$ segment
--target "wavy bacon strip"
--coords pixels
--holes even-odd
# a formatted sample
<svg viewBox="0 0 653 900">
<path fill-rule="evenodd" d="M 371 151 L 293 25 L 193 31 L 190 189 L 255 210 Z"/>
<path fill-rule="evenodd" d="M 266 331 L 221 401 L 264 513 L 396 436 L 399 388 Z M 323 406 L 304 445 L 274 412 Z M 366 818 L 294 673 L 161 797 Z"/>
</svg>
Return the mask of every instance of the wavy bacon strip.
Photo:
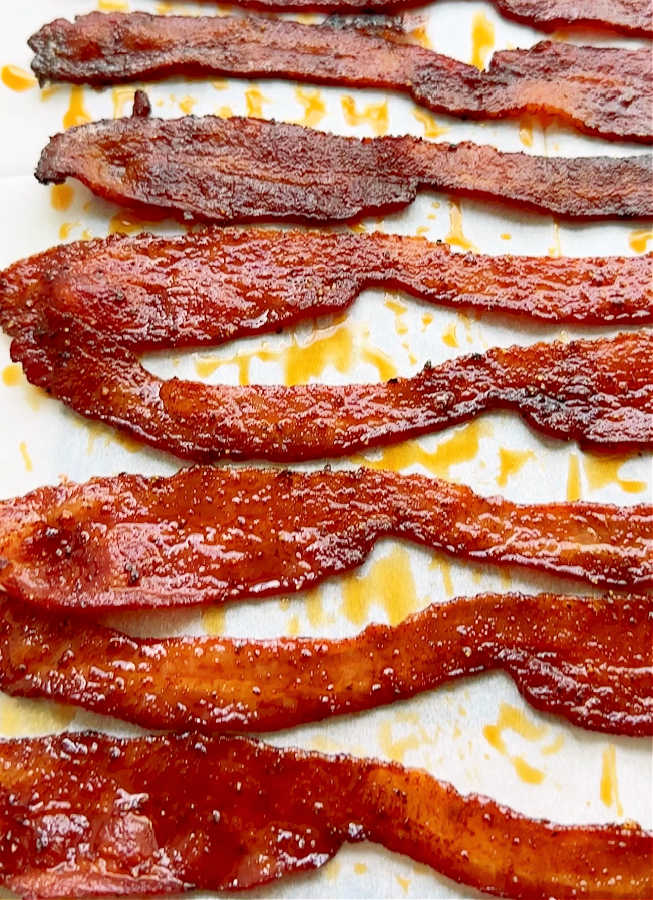
<svg viewBox="0 0 653 900">
<path fill-rule="evenodd" d="M 157 448 L 197 462 L 219 458 L 264 459 L 285 462 L 340 456 L 434 432 L 499 407 L 515 410 L 534 428 L 552 437 L 575 441 L 592 450 L 619 452 L 650 447 L 653 439 L 653 378 L 650 363 L 653 351 L 653 332 L 622 333 L 615 338 L 532 344 L 459 357 L 409 377 L 371 384 L 325 385 L 316 383 L 286 387 L 271 385 L 227 386 L 171 379 L 166 382 L 146 371 L 131 350 L 109 340 L 81 322 L 50 311 L 35 328 L 20 330 L 11 345 L 11 358 L 22 363 L 27 379 L 85 416 L 106 422 Z"/>
<path fill-rule="evenodd" d="M 388 536 L 410 540 L 463 558 L 528 567 L 597 584 L 640 589 L 653 584 L 653 507 L 644 504 L 625 507 L 585 502 L 520 505 L 498 497 L 481 497 L 465 486 L 414 475 L 406 476 L 375 470 L 296 472 L 265 469 L 194 467 L 166 479 L 124 475 L 37 489 L 21 498 L 0 502 L 0 584 L 8 593 L 39 606 L 62 609 L 134 608 L 195 605 L 301 590 L 361 565 L 378 539 Z"/>
<path fill-rule="evenodd" d="M 360 140 L 259 119 L 234 117 L 229 119 L 209 116 L 165 120 L 136 117 L 102 121 L 73 128 L 52 138 L 42 154 L 35 175 L 41 183 L 60 183 L 73 176 L 103 198 L 137 208 L 145 214 L 166 212 L 188 220 L 203 220 L 224 223 L 262 219 L 310 221 L 348 220 L 401 208 L 412 201 L 420 187 L 496 200 L 572 218 L 653 216 L 650 157 L 545 158 L 519 153 L 502 153 L 491 147 L 464 143 L 456 145 L 428 142 L 409 136 Z"/>
<path fill-rule="evenodd" d="M 429 303 L 517 315 L 549 322 L 580 322 L 588 324 L 643 323 L 653 322 L 653 256 L 587 258 L 498 256 L 452 253 L 447 245 L 429 243 L 424 239 L 379 233 L 361 234 L 252 230 L 211 229 L 205 232 L 170 238 L 141 234 L 132 237 L 123 235 L 66 244 L 18 262 L 0 274 L 0 324 L 11 336 L 36 323 L 43 309 L 55 308 L 84 322 L 108 338 L 138 351 L 216 343 L 290 326 L 302 320 L 344 311 L 364 288 L 375 284 L 405 291 Z"/>
<path fill-rule="evenodd" d="M 32 67 L 40 82 L 55 80 L 98 85 L 171 76 L 223 75 L 281 77 L 346 86 L 390 88 L 409 93 L 417 103 L 438 112 L 473 118 L 513 118 L 528 113 L 555 114 L 585 132 L 609 138 L 645 141 L 653 140 L 653 92 L 649 47 L 630 51 L 620 48 L 584 47 L 558 42 L 541 42 L 531 49 L 495 52 L 487 72 L 400 39 L 396 35 L 372 33 L 360 28 L 341 28 L 323 24 L 317 26 L 261 17 L 218 17 L 158 16 L 145 13 L 93 13 L 69 21 L 60 18 L 44 26 L 28 42 L 35 54 Z"/>
<path fill-rule="evenodd" d="M 653 36 L 653 12 L 649 0 L 494 0 L 494 4 L 502 14 L 545 31 L 552 31 L 565 26 L 582 26 L 615 29 L 632 35 Z M 239 5 L 264 10 L 306 10 L 346 12 L 351 11 L 393 11 L 421 4 L 420 0 L 239 0 Z"/>
<path fill-rule="evenodd" d="M 323 865 L 344 843 L 369 840 L 427 865 L 454 880 L 489 893 L 524 900 L 585 897 L 594 900 L 643 900 L 651 895 L 653 836 L 635 824 L 567 826 L 528 818 L 488 798 L 473 794 L 463 795 L 426 772 L 376 760 L 281 749 L 239 737 L 207 737 L 195 734 L 120 739 L 97 733 L 70 733 L 41 738 L 0 742 L 0 881 L 24 898 L 173 893 L 189 890 L 245 889 Z"/>
<path fill-rule="evenodd" d="M 543 594 L 536 596 L 486 594 L 430 606 L 396 626 L 372 625 L 352 639 L 295 638 L 260 640 L 182 637 L 161 639 L 134 638 L 109 628 L 40 611 L 7 599 L 0 601 L 0 689 L 15 696 L 49 698 L 135 723 L 145 728 L 214 732 L 279 730 L 334 715 L 361 711 L 409 697 L 454 679 L 493 669 L 506 670 L 527 700 L 541 710 L 563 716 L 580 727 L 632 736 L 653 734 L 653 605 L 650 598 L 635 596 L 613 600 Z"/>
</svg>

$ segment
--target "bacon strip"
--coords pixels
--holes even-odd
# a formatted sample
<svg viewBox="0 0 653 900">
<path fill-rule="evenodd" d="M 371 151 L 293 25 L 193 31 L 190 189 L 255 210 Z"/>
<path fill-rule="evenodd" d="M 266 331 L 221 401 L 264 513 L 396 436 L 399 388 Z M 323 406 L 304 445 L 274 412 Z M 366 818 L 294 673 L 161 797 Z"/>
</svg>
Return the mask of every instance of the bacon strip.
<svg viewBox="0 0 653 900">
<path fill-rule="evenodd" d="M 358 28 L 340 28 L 323 24 L 318 26 L 261 17 L 219 17 L 157 16 L 144 13 L 91 13 L 69 21 L 60 18 L 46 25 L 28 41 L 35 54 L 32 67 L 40 82 L 52 80 L 98 85 L 171 76 L 223 75 L 298 78 L 311 82 L 360 87 L 384 87 L 409 93 L 416 102 L 434 111 L 475 118 L 518 117 L 526 113 L 552 113 L 585 132 L 609 138 L 648 141 L 653 139 L 653 92 L 649 47 L 631 51 L 618 48 L 584 47 L 562 43 L 541 42 L 529 50 L 514 50 L 495 53 L 487 72 L 395 37 Z"/>
<path fill-rule="evenodd" d="M 373 470 L 297 472 L 264 469 L 195 467 L 165 479 L 124 475 L 37 489 L 23 497 L 0 502 L 0 584 L 8 593 L 38 606 L 79 610 L 197 605 L 301 590 L 361 565 L 378 539 L 391 535 L 465 558 L 528 567 L 597 584 L 638 589 L 653 585 L 653 507 L 644 504 L 625 507 L 585 502 L 520 505 L 498 497 L 481 497 L 465 486 L 418 476 Z"/>
<path fill-rule="evenodd" d="M 437 431 L 498 407 L 515 410 L 534 428 L 550 436 L 577 441 L 582 447 L 613 452 L 649 447 L 653 437 L 653 385 L 650 362 L 653 351 L 653 332 L 634 332 L 607 339 L 533 344 L 460 357 L 435 367 L 428 365 L 416 376 L 379 383 L 336 386 L 315 383 L 288 387 L 268 385 L 230 386 L 157 378 L 144 368 L 131 351 L 105 338 L 87 326 L 51 311 L 36 328 L 23 330 L 11 343 L 11 358 L 22 363 L 27 378 L 83 415 L 106 422 L 155 447 L 198 462 L 224 457 L 236 459 L 261 458 L 284 462 L 335 457 Z"/>
<path fill-rule="evenodd" d="M 503 15 L 547 31 L 552 31 L 565 26 L 582 26 L 614 29 L 633 35 L 653 37 L 653 15 L 649 0 L 494 0 L 494 4 Z M 263 10 L 306 10 L 347 12 L 366 11 L 394 11 L 422 4 L 417 0 L 240 0 L 238 5 Z"/>
<path fill-rule="evenodd" d="M 484 796 L 462 794 L 424 771 L 372 759 L 325 755 L 275 747 L 239 737 L 207 737 L 195 734 L 120 739 L 96 733 L 72 733 L 35 739 L 0 742 L 0 843 L 0 878 L 8 888 L 27 898 L 130 894 L 142 895 L 189 890 L 245 889 L 325 864 L 344 843 L 369 840 L 425 864 L 456 881 L 493 894 L 526 900 L 582 897 L 597 900 L 649 898 L 653 885 L 651 863 L 653 836 L 634 824 L 568 826 L 530 819 Z"/>
<path fill-rule="evenodd" d="M 107 200 L 135 207 L 145 214 L 167 212 L 183 219 L 225 223 L 261 219 L 317 221 L 344 220 L 396 210 L 412 202 L 420 186 L 448 192 L 498 200 L 571 218 L 629 217 L 653 215 L 650 157 L 545 158 L 519 153 L 502 153 L 491 147 L 464 143 L 456 145 L 428 142 L 409 136 L 359 140 L 265 120 L 234 117 L 229 119 L 207 116 L 168 120 L 135 118 L 102 121 L 73 128 L 52 138 L 42 154 L 35 174 L 40 183 L 61 183 L 68 177 L 76 178 Z"/>
<path fill-rule="evenodd" d="M 649 0 L 494 0 L 495 4 L 502 14 L 545 30 L 554 30 L 567 25 L 611 28 L 635 35 L 653 37 L 653 11 Z M 367 0 L 360 0 L 367 6 Z M 259 0 L 264 4 L 266 0 Z"/>
<path fill-rule="evenodd" d="M 371 625 L 355 638 L 336 640 L 293 638 L 262 640 L 195 638 L 140 639 L 91 623 L 36 611 L 7 599 L 0 601 L 0 688 L 15 696 L 49 698 L 127 720 L 145 728 L 218 732 L 279 730 L 334 715 L 361 711 L 409 697 L 454 679 L 493 669 L 506 670 L 527 700 L 543 711 L 560 715 L 582 728 L 634 736 L 653 734 L 653 609 L 650 598 L 596 599 L 544 594 L 536 596 L 486 594 L 428 607 L 397 626 Z"/>
<path fill-rule="evenodd" d="M 565 258 L 479 255 L 452 253 L 447 245 L 429 243 L 424 239 L 379 233 L 363 234 L 212 229 L 174 238 L 120 235 L 59 246 L 15 264 L 0 274 L 0 324 L 11 336 L 36 323 L 43 309 L 54 308 L 86 323 L 106 337 L 138 351 L 216 343 L 290 326 L 302 320 L 344 311 L 361 291 L 372 284 L 403 290 L 429 303 L 513 314 L 547 322 L 593 324 L 649 323 L 653 321 L 652 254 L 631 257 Z"/>
</svg>

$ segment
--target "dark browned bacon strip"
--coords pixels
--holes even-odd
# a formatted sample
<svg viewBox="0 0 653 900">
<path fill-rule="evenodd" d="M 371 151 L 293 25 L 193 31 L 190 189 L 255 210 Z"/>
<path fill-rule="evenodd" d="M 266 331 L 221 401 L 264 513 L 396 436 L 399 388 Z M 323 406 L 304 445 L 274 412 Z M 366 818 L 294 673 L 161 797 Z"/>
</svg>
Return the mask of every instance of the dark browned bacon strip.
<svg viewBox="0 0 653 900">
<path fill-rule="evenodd" d="M 0 502 L 0 585 L 8 593 L 38 606 L 78 610 L 196 605 L 302 590 L 363 563 L 376 541 L 387 535 L 408 540 L 464 558 L 528 567 L 600 585 L 642 589 L 653 584 L 653 507 L 644 504 L 625 507 L 581 502 L 520 505 L 498 497 L 480 497 L 464 485 L 376 470 L 296 472 L 264 469 L 195 467 L 165 479 L 125 475 L 41 488 L 23 497 Z"/>
<path fill-rule="evenodd" d="M 650 361 L 653 350 L 653 332 L 622 333 L 615 338 L 534 344 L 528 347 L 495 348 L 483 354 L 467 355 L 423 370 L 415 376 L 371 384 L 325 385 L 315 383 L 288 387 L 269 385 L 229 386 L 177 380 L 163 381 L 146 370 L 129 349 L 109 340 L 81 322 L 50 313 L 41 317 L 38 325 L 20 332 L 11 344 L 11 358 L 22 363 L 27 379 L 85 416 L 106 422 L 153 446 L 199 462 L 218 458 L 263 459 L 285 462 L 341 456 L 437 431 L 499 407 L 515 410 L 538 431 L 597 450 L 618 452 L 649 447 L 653 439 L 653 377 Z"/>
<path fill-rule="evenodd" d="M 632 217 L 653 215 L 653 198 L 650 157 L 547 158 L 518 153 L 502 153 L 491 147 L 464 143 L 456 145 L 428 142 L 409 136 L 361 140 L 258 119 L 207 117 L 164 120 L 135 117 L 103 121 L 73 128 L 52 138 L 42 154 L 35 175 L 43 183 L 61 183 L 68 177 L 77 178 L 102 197 L 150 214 L 166 212 L 187 220 L 203 220 L 224 223 L 257 220 L 337 221 L 395 210 L 411 203 L 420 187 L 505 202 L 570 218 Z"/>
<path fill-rule="evenodd" d="M 145 13 L 93 13 L 68 21 L 62 18 L 42 27 L 28 42 L 36 55 L 31 66 L 41 82 L 55 80 L 98 85 L 179 75 L 224 75 L 299 78 L 308 81 L 358 87 L 384 87 L 409 93 L 415 101 L 434 111 L 475 118 L 518 117 L 527 113 L 554 114 L 583 131 L 615 139 L 650 141 L 653 137 L 653 86 L 649 48 L 633 50 L 543 42 L 528 50 L 514 50 L 495 53 L 487 72 L 394 37 L 355 28 L 340 28 L 259 17 L 225 17 L 156 16 Z"/>
<path fill-rule="evenodd" d="M 44 309 L 54 308 L 86 323 L 107 338 L 137 351 L 220 343 L 250 334 L 271 332 L 303 320 L 344 311 L 364 288 L 374 284 L 404 290 L 426 302 L 455 307 L 468 307 L 549 322 L 580 322 L 592 325 L 653 322 L 653 256 L 590 258 L 495 256 L 453 253 L 446 244 L 432 244 L 423 239 L 382 233 L 362 234 L 253 230 L 215 229 L 172 238 L 122 235 L 61 245 L 15 264 L 0 274 L 0 325 L 12 336 L 37 322 Z"/>
<path fill-rule="evenodd" d="M 628 34 L 653 37 L 653 8 L 649 0 L 494 0 L 495 7 L 504 15 L 546 31 L 552 31 L 565 26 L 579 26 L 614 29 Z M 267 11 L 295 10 L 304 11 L 308 10 L 341 12 L 396 11 L 421 4 L 421 0 L 240 0 L 238 5 Z"/>
<path fill-rule="evenodd" d="M 580 727 L 633 736 L 653 734 L 653 602 L 645 597 L 585 599 L 547 594 L 535 596 L 487 594 L 430 606 L 396 626 L 371 625 L 353 639 L 293 638 L 262 640 L 187 637 L 156 639 L 135 638 L 90 622 L 68 619 L 8 599 L 0 600 L 0 689 L 15 696 L 50 698 L 138 724 L 146 728 L 212 732 L 277 730 L 339 714 L 356 712 L 406 698 L 456 678 L 501 668 L 513 677 L 521 693 L 540 710 L 561 715 Z"/>
<path fill-rule="evenodd" d="M 97 733 L 71 733 L 43 738 L 0 742 L 0 882 L 25 898 L 160 894 L 193 890 L 246 889 L 325 864 L 344 843 L 369 840 L 425 864 L 453 880 L 495 895 L 526 900 L 586 898 L 593 900 L 646 900 L 653 889 L 651 863 L 653 836 L 634 824 L 568 826 L 530 819 L 484 796 L 463 795 L 426 772 L 376 760 L 281 749 L 239 737 L 207 737 L 195 734 L 120 739 Z"/>
</svg>

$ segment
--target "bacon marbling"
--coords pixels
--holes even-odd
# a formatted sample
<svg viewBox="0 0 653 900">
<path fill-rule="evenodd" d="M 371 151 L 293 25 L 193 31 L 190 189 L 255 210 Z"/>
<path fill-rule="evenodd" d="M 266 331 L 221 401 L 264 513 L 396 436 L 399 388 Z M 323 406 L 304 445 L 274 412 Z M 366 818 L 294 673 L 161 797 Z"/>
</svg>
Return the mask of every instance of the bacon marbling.
<svg viewBox="0 0 653 900">
<path fill-rule="evenodd" d="M 569 826 L 528 818 L 488 798 L 473 794 L 463 795 L 426 772 L 372 759 L 325 755 L 275 747 L 243 738 L 189 734 L 121 739 L 97 733 L 71 733 L 41 738 L 0 742 L 0 882 L 24 898 L 160 894 L 193 890 L 246 889 L 325 864 L 344 843 L 369 840 L 427 865 L 455 881 L 497 895 L 524 900 L 587 898 L 593 900 L 645 900 L 653 890 L 652 868 L 653 836 L 635 824 Z"/>
<path fill-rule="evenodd" d="M 608 325 L 653 322 L 653 255 L 590 258 L 499 256 L 452 252 L 446 244 L 435 244 L 419 238 L 380 233 L 358 234 L 211 228 L 204 232 L 175 237 L 113 235 L 107 238 L 65 244 L 18 262 L 0 274 L 0 324 L 11 336 L 35 322 L 43 309 L 54 308 L 88 324 L 107 338 L 138 351 L 218 343 L 249 335 L 271 332 L 309 318 L 343 312 L 365 287 L 376 285 L 407 292 L 428 303 L 499 313 L 548 322 Z"/>
<path fill-rule="evenodd" d="M 342 28 L 327 24 L 313 25 L 255 16 L 196 17 L 94 12 L 71 21 L 60 18 L 46 25 L 28 41 L 35 54 L 32 67 L 40 82 L 51 80 L 100 85 L 126 81 L 159 79 L 171 76 L 226 75 L 252 77 L 280 77 L 345 86 L 390 88 L 409 93 L 414 101 L 434 111 L 475 118 L 513 118 L 529 113 L 554 114 L 582 131 L 613 139 L 648 141 L 653 140 L 653 92 L 649 48 L 636 49 L 585 47 L 559 42 L 542 42 L 530 49 L 496 52 L 486 71 L 405 41 L 407 36 L 373 33 L 358 27 Z"/>
<path fill-rule="evenodd" d="M 45 612 L 11 600 L 0 600 L 0 689 L 14 696 L 49 698 L 154 729 L 213 732 L 280 730 L 339 714 L 356 712 L 393 702 L 436 687 L 451 680 L 495 669 L 506 670 L 526 699 L 540 710 L 562 716 L 582 728 L 633 736 L 653 734 L 653 601 L 644 596 L 588 598 L 543 594 L 536 596 L 485 594 L 430 606 L 396 626 L 371 625 L 355 637 L 337 640 L 318 638 L 282 638 L 267 640 L 185 637 L 141 639 L 86 621 Z"/>
<path fill-rule="evenodd" d="M 169 213 L 187 221 L 200 220 L 228 223 L 253 220 L 344 221 L 395 210 L 411 203 L 420 187 L 494 200 L 570 218 L 639 217 L 653 215 L 650 156 L 557 158 L 500 152 L 491 147 L 465 143 L 454 145 L 430 142 L 410 136 L 388 136 L 362 140 L 259 119 L 186 116 L 180 119 L 124 118 L 78 126 L 52 138 L 42 154 L 35 173 L 41 183 L 62 183 L 68 177 L 76 178 L 101 197 L 140 210 L 143 214 Z"/>
<path fill-rule="evenodd" d="M 361 565 L 378 539 L 392 535 L 461 557 L 496 564 L 520 565 L 597 584 L 640 590 L 653 584 L 653 507 L 643 504 L 624 507 L 583 502 L 521 505 L 499 497 L 481 497 L 465 486 L 419 476 L 371 470 L 298 472 L 265 469 L 194 467 L 170 477 L 147 478 L 130 474 L 40 488 L 22 497 L 0 502 L 0 586 L 9 594 L 43 607 L 80 610 L 197 605 L 301 590 Z"/>
</svg>

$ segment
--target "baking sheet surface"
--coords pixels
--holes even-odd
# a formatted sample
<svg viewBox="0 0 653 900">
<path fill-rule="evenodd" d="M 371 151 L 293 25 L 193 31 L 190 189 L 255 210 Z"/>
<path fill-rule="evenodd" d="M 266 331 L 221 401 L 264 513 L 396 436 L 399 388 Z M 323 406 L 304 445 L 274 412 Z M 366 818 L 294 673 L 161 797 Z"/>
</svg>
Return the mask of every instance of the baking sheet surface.
<svg viewBox="0 0 653 900">
<path fill-rule="evenodd" d="M 463 791 L 483 792 L 527 814 L 580 823 L 632 819 L 653 827 L 650 741 L 589 734 L 528 707 L 508 677 L 490 673 L 389 707 L 269 736 L 274 743 L 378 756 L 425 768 Z M 606 332 L 521 325 L 496 317 L 479 318 L 432 307 L 396 293 L 368 289 L 342 319 L 308 323 L 284 334 L 245 340 L 216 349 L 147 358 L 146 364 L 156 373 L 235 384 L 243 376 L 260 383 L 374 381 L 418 371 L 424 364 L 499 345 Z M 368 621 L 390 621 L 399 614 L 459 595 L 492 590 L 586 590 L 570 582 L 459 562 L 394 541 L 383 541 L 360 570 L 307 595 L 236 604 L 224 610 L 115 617 L 109 621 L 140 634 L 219 632 L 246 636 L 355 634 Z M 583 138 L 550 122 L 471 123 L 423 113 L 408 99 L 381 91 L 325 88 L 274 81 L 176 79 L 150 87 L 154 115 L 172 117 L 185 113 L 248 114 L 304 123 L 343 134 L 410 133 L 448 142 L 469 139 L 504 149 L 556 155 L 627 154 L 643 148 Z M 368 457 L 385 465 L 465 482 L 482 494 L 502 493 L 514 500 L 543 502 L 578 497 L 628 504 L 652 499 L 651 455 L 601 462 L 568 445 L 536 435 L 513 414 L 495 413 L 455 429 Z M 139 226 L 75 182 L 66 208 L 31 175 L 46 137 L 62 129 L 63 117 L 109 117 L 129 112 L 134 86 L 100 91 L 62 87 L 17 91 L 0 84 L 2 216 L 0 220 L 0 266 L 64 240 L 75 240 Z M 9 339 L 0 335 L 0 496 L 9 497 L 64 477 L 79 480 L 120 471 L 171 474 L 179 464 L 173 459 L 125 441 L 108 428 L 85 421 L 28 384 L 9 358 Z M 364 221 L 362 227 L 448 240 L 462 252 L 553 254 L 631 254 L 644 249 L 651 222 L 572 225 L 471 201 L 452 204 L 448 196 L 425 192 L 402 214 Z M 255 892 L 254 897 L 467 897 L 477 895 L 406 859 L 367 844 L 346 848 L 321 871 Z M 474 51 L 530 46 L 544 35 L 501 18 L 489 3 L 444 0 L 406 15 L 406 26 L 437 50 L 470 62 Z M 171 12 L 228 12 L 228 7 L 135 0 L 31 0 L 7 13 L 0 36 L 0 65 L 30 66 L 26 37 L 51 18 L 110 8 Z M 36 735 L 65 728 L 102 728 L 117 733 L 136 733 L 117 722 L 48 703 L 15 700 L 0 694 L 0 735 Z M 638 42 L 566 31 L 555 38 L 635 46 Z M 145 226 L 162 233 L 180 230 L 173 222 Z M 494 739 L 498 724 L 504 747 Z"/>
</svg>

